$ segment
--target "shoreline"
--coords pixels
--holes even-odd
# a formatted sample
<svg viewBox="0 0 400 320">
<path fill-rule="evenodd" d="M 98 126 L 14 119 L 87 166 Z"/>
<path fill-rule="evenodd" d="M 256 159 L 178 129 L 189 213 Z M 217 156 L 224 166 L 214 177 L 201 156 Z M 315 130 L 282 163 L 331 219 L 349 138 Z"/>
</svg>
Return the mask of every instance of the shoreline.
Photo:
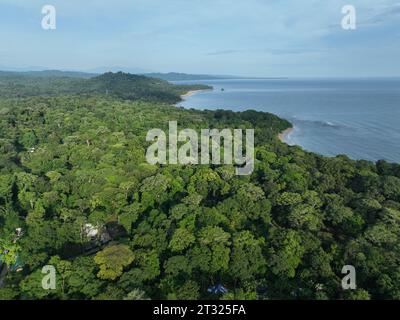
<svg viewBox="0 0 400 320">
<path fill-rule="evenodd" d="M 289 144 L 286 140 L 287 137 L 294 131 L 294 127 L 289 127 L 291 128 L 288 128 L 278 134 L 277 137 L 281 142 L 289 145 Z M 183 102 L 184 99 L 200 92 L 206 92 L 204 91 L 214 90 L 212 89 L 201 89 L 197 90 L 191 90 L 184 94 L 180 96 Z"/>
<path fill-rule="evenodd" d="M 289 145 L 289 144 L 286 140 L 287 137 L 294 131 L 294 127 L 289 127 L 291 128 L 288 128 L 278 134 L 277 137 L 281 142 Z M 214 90 L 212 89 L 200 89 L 198 90 L 191 90 L 184 94 L 180 96 L 182 100 L 182 101 L 186 98 L 194 95 L 200 92 L 206 92 L 204 91 Z"/>
<path fill-rule="evenodd" d="M 188 97 L 192 96 L 197 93 L 211 90 L 213 89 L 200 89 L 198 90 L 191 90 L 184 94 L 180 96 L 182 100 L 183 100 Z"/>
<path fill-rule="evenodd" d="M 282 142 L 288 144 L 288 141 L 287 143 L 286 139 L 288 136 L 289 135 L 293 132 L 294 128 L 295 127 L 291 127 L 286 129 L 285 130 L 278 134 L 278 139 Z"/>
</svg>

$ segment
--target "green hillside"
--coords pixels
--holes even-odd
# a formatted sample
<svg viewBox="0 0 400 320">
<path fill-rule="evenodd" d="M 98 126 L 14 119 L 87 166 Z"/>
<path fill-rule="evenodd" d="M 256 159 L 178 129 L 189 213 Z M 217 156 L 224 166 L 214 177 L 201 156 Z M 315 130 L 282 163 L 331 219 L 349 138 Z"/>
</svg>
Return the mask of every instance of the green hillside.
<svg viewBox="0 0 400 320">
<path fill-rule="evenodd" d="M 62 94 L 94 94 L 109 95 L 119 98 L 129 100 L 137 100 L 141 99 L 169 103 L 175 103 L 180 101 L 180 96 L 190 90 L 210 89 L 210 86 L 200 85 L 174 85 L 164 80 L 138 75 L 127 74 L 122 72 L 114 73 L 107 73 L 97 76 L 88 78 L 74 77 L 70 74 L 61 73 L 56 75 L 52 72 L 50 77 L 37 72 L 30 74 L 4 72 L 0 74 L 0 96 L 12 98 L 14 97 L 45 96 L 56 96 Z"/>
</svg>

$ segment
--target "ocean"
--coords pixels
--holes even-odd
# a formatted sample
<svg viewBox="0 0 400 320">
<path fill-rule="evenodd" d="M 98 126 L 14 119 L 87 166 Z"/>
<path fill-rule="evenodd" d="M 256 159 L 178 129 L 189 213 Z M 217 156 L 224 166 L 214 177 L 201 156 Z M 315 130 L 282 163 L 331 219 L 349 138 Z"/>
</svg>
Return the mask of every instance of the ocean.
<svg viewBox="0 0 400 320">
<path fill-rule="evenodd" d="M 265 79 L 245 80 L 224 80 L 181 81 L 173 83 L 199 83 L 213 86 L 215 90 L 199 92 L 186 98 L 179 105 L 187 108 L 206 109 L 227 109 L 235 111 L 241 111 L 250 109 L 272 113 L 288 120 L 294 125 L 294 130 L 285 137 L 285 142 L 291 145 L 299 145 L 306 150 L 329 156 L 345 154 L 354 159 L 362 159 L 374 161 L 381 159 L 391 162 L 400 162 L 400 79 L 290 79 Z"/>
</svg>

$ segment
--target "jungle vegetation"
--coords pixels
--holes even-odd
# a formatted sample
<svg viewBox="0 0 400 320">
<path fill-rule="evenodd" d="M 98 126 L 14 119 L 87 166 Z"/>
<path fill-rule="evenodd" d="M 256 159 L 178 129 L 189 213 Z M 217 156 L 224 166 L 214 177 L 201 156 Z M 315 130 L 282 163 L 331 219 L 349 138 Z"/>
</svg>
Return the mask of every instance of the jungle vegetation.
<svg viewBox="0 0 400 320">
<path fill-rule="evenodd" d="M 0 250 L 2 262 L 10 267 L 19 259 L 24 263 L 21 272 L 9 270 L 0 289 L 0 299 L 302 299 L 400 299 L 400 165 L 384 162 L 354 161 L 343 155 L 328 158 L 281 143 L 275 136 L 292 124 L 269 113 L 189 110 L 173 106 L 180 94 L 193 88 L 172 85 L 164 81 L 119 73 L 84 79 L 73 78 L 9 79 L 0 81 Z M 177 120 L 181 128 L 255 128 L 256 160 L 254 173 L 249 176 L 235 176 L 233 166 L 195 165 L 150 166 L 145 159 L 147 131 L 154 128 L 166 129 L 170 120 Z M 57 290 L 42 290 L 42 270 L 44 265 L 55 265 L 57 272 Z M 345 291 L 341 285 L 343 265 L 354 265 L 357 271 L 357 289 Z M 229 292 L 214 296 L 206 290 L 220 283 Z M 99 230 L 98 239 L 89 238 L 85 230 L 88 224 Z M 15 231 L 22 227 L 23 235 L 16 242 Z M 100 239 L 107 232 L 109 240 Z"/>
</svg>

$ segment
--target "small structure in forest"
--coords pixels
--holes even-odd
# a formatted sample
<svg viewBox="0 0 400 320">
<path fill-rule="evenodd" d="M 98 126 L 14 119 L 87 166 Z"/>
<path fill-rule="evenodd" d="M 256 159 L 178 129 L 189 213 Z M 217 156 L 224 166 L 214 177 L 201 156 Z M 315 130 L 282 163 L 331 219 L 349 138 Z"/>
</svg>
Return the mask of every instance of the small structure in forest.
<svg viewBox="0 0 400 320">
<path fill-rule="evenodd" d="M 24 264 L 22 260 L 18 254 L 16 255 L 14 263 L 11 264 L 7 266 L 7 264 L 1 262 L 6 254 L 8 254 L 8 250 L 4 250 L 0 255 L 0 274 L 3 267 L 8 269 L 5 269 L 14 272 L 20 272 L 23 270 L 23 266 Z"/>
<path fill-rule="evenodd" d="M 7 271 L 12 271 L 19 272 L 23 270 L 23 266 L 24 264 L 19 254 L 19 249 L 16 244 L 18 240 L 22 237 L 24 233 L 22 228 L 16 228 L 15 231 L 15 235 L 12 241 L 6 245 L 2 247 L 2 252 L 0 252 L 0 272 L 4 278 Z"/>
<path fill-rule="evenodd" d="M 94 227 L 93 225 L 88 223 L 89 224 L 85 224 L 83 228 L 83 232 L 89 239 L 96 238 L 99 233 L 99 232 L 98 228 Z"/>
<path fill-rule="evenodd" d="M 10 271 L 16 272 L 20 272 L 24 270 L 23 269 L 24 264 L 22 260 L 18 254 L 16 257 L 15 263 L 13 265 L 9 266 Z"/>
</svg>

